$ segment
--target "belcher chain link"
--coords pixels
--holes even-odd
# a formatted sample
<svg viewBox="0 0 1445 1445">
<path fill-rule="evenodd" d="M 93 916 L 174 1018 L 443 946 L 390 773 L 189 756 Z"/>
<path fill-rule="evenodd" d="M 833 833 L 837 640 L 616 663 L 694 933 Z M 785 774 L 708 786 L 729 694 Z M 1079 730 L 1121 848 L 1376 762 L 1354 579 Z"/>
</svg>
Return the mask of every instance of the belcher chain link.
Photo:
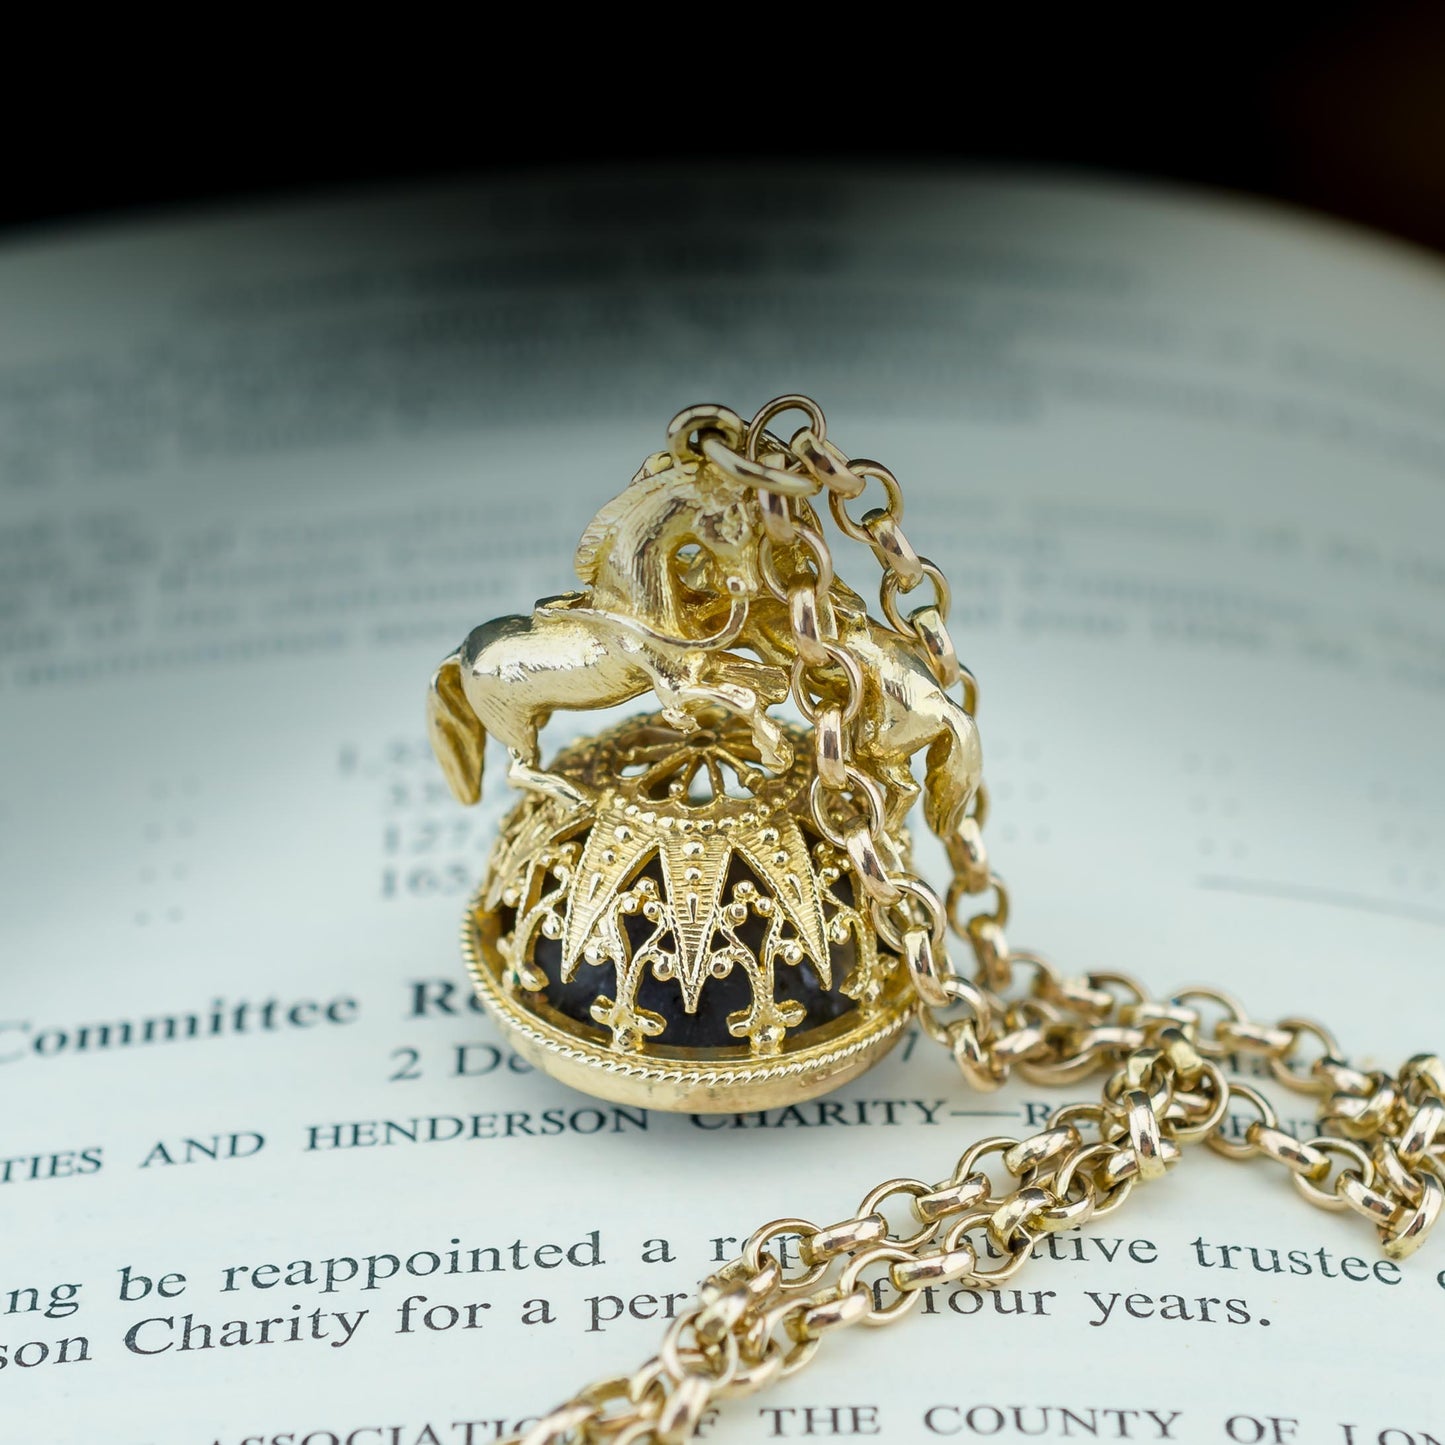
<svg viewBox="0 0 1445 1445">
<path fill-rule="evenodd" d="M 1156 1000 L 1128 975 L 1110 971 L 1065 978 L 1036 954 L 1010 948 L 1005 935 L 1010 899 L 982 840 L 988 797 L 981 787 L 961 817 L 927 816 L 946 849 L 954 875 L 944 899 L 911 870 L 888 834 L 888 785 L 851 753 L 848 725 L 859 709 L 863 668 L 839 633 L 830 600 L 835 563 L 809 498 L 824 492 L 839 530 L 870 548 L 882 567 L 880 604 L 891 628 L 921 648 L 940 686 L 961 686 L 967 712 L 977 710 L 976 680 L 959 662 L 946 626 L 951 594 L 941 570 L 913 548 L 902 529 L 903 495 L 895 476 L 878 462 L 849 458 L 828 440 L 823 412 L 806 396 L 783 396 L 747 421 L 723 407 L 691 407 L 672 421 L 668 441 L 754 488 L 763 521 L 762 573 L 769 590 L 786 608 L 794 648 L 791 699 L 813 727 L 817 774 L 810 806 L 819 830 L 855 864 L 879 936 L 907 962 L 923 1030 L 948 1049 L 971 1088 L 997 1090 L 1014 1071 L 1033 1083 L 1062 1084 L 1107 1070 L 1098 1102 L 1064 1104 L 1029 1138 L 987 1137 L 968 1148 L 942 1182 L 895 1177 L 870 1190 L 851 1216 L 824 1227 L 796 1218 L 775 1219 L 753 1232 L 739 1256 L 702 1282 L 697 1300 L 672 1323 L 657 1355 L 634 1373 L 592 1384 L 526 1430 L 521 1445 L 681 1445 L 715 1401 L 751 1394 L 807 1365 L 827 1335 L 852 1325 L 878 1326 L 903 1317 L 935 1284 L 994 1289 L 1015 1275 L 1040 1239 L 1115 1211 L 1138 1185 L 1162 1176 L 1196 1140 L 1232 1158 L 1264 1157 L 1282 1167 L 1299 1193 L 1318 1208 L 1354 1211 L 1376 1225 L 1385 1255 L 1399 1261 L 1420 1246 L 1445 1204 L 1445 1059 L 1417 1054 L 1394 1076 L 1346 1064 L 1333 1034 L 1308 1018 L 1254 1021 L 1230 995 L 1211 988 L 1190 988 Z M 1276 1110 L 1258 1089 L 1226 1079 L 1222 1061 L 1243 1055 L 1262 1060 L 1280 1085 L 1318 1098 L 1318 1136 L 1303 1142 L 1281 1128 Z M 957 973 L 945 947 L 949 927 L 972 948 L 974 976 Z M 808 420 L 786 444 L 766 430 L 777 416 L 796 409 Z M 848 510 L 874 482 L 885 502 L 857 517 Z M 1252 1118 L 1240 1137 L 1225 1131 L 1232 1105 Z M 905 614 L 901 600 L 926 583 L 932 597 Z M 993 906 L 965 916 L 967 902 L 987 893 Z M 885 1204 L 910 1216 L 901 1227 L 884 1215 Z"/>
</svg>

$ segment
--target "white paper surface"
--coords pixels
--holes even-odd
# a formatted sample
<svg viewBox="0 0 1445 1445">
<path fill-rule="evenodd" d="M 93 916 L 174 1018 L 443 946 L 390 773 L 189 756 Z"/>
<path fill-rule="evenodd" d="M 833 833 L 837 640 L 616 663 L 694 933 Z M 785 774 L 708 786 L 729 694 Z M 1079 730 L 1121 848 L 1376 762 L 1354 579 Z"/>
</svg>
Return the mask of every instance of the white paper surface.
<svg viewBox="0 0 1445 1445">
<path fill-rule="evenodd" d="M 475 1445 L 655 1350 L 668 1307 L 755 1225 L 778 1214 L 840 1220 L 883 1177 L 942 1177 L 974 1136 L 1011 1131 L 1063 1098 L 1028 1086 L 971 1096 L 926 1041 L 842 1091 L 840 1116 L 636 1117 L 516 1068 L 468 997 L 455 942 L 457 915 L 509 796 L 496 757 L 479 810 L 452 804 L 422 738 L 421 699 L 430 668 L 476 623 L 568 586 L 575 537 L 690 401 L 721 399 L 745 413 L 783 390 L 817 395 L 844 450 L 884 458 L 906 484 L 909 533 L 954 579 L 953 636 L 980 679 L 994 859 L 1014 889 L 1012 937 L 1071 969 L 1124 968 L 1163 990 L 1206 979 L 1237 991 L 1260 1018 L 1303 1011 L 1334 1024 L 1352 1055 L 1392 1067 L 1445 1034 L 1438 966 L 1445 937 L 1445 273 L 1425 258 L 1333 228 L 1213 200 L 1036 180 L 737 175 L 702 186 L 639 178 L 442 189 L 53 239 L 0 253 L 0 1071 L 6 1103 L 0 1133 L 0 1433 L 8 1440 L 127 1445 Z M 706 1425 L 721 1443 L 831 1435 L 1376 1442 L 1445 1438 L 1445 1255 L 1381 1270 L 1367 1227 L 1304 1207 L 1280 1177 L 1194 1151 L 1176 1171 L 994 1300 L 940 1292 L 933 1316 L 828 1341 L 812 1369 Z M 559 718 L 549 743 L 587 726 Z"/>
</svg>

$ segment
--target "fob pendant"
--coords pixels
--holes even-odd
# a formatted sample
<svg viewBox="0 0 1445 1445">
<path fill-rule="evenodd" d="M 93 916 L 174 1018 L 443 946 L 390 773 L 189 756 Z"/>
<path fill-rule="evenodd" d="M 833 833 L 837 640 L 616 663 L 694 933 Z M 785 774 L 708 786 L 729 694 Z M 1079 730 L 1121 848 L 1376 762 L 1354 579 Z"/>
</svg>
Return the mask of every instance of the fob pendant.
<svg viewBox="0 0 1445 1445">
<path fill-rule="evenodd" d="M 747 725 L 724 715 L 702 718 L 696 731 L 681 735 L 655 714 L 638 718 L 561 752 L 552 770 L 578 786 L 580 803 L 534 794 L 507 816 L 486 877 L 464 921 L 464 949 L 476 986 L 520 1054 L 567 1083 L 613 1101 L 695 1111 L 767 1108 L 817 1095 L 859 1074 L 892 1045 L 912 1011 L 906 966 L 877 939 L 850 859 L 820 833 L 809 812 L 811 756 L 799 738 L 793 763 L 778 776 L 761 770 Z"/>
<path fill-rule="evenodd" d="M 784 397 L 748 425 L 722 407 L 691 408 L 672 422 L 668 451 L 654 455 L 585 529 L 574 560 L 583 588 L 478 627 L 435 673 L 428 697 L 429 736 L 452 790 L 463 803 L 479 800 L 487 738 L 506 747 L 521 800 L 508 815 L 463 922 L 463 949 L 478 993 L 516 1051 L 559 1080 L 611 1101 L 695 1112 L 765 1109 L 816 1096 L 858 1075 L 895 1043 L 920 1001 L 940 1003 L 945 905 L 913 871 L 905 815 L 921 794 L 928 823 L 967 870 L 976 824 L 981 755 L 971 714 L 948 690 L 964 678 L 942 623 L 948 594 L 940 573 L 902 539 L 896 481 L 874 462 L 842 469 L 814 404 Z M 883 623 L 839 580 L 809 500 L 831 482 L 834 517 L 884 558 Z M 537 731 L 557 712 L 611 707 L 646 698 L 654 708 L 566 746 L 544 765 Z M 881 482 L 891 506 L 854 522 L 842 502 L 865 484 L 861 472 Z M 771 415 L 800 406 L 812 422 L 786 448 L 762 428 Z M 808 726 L 785 724 L 769 711 L 789 699 Z M 904 617 L 898 597 L 924 581 L 919 607 Z"/>
</svg>

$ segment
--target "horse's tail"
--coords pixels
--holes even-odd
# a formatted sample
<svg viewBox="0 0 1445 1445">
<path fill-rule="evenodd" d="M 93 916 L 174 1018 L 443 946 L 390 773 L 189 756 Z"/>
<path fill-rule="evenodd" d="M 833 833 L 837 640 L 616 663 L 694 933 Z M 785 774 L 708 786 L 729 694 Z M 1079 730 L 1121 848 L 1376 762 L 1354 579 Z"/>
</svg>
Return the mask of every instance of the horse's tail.
<svg viewBox="0 0 1445 1445">
<path fill-rule="evenodd" d="M 948 838 L 958 826 L 981 778 L 982 758 L 978 731 L 971 716 L 947 694 L 940 691 L 939 719 L 942 727 L 928 748 L 924 803 L 925 822 L 941 838 Z"/>
<path fill-rule="evenodd" d="M 443 661 L 432 678 L 427 697 L 427 728 L 432 747 L 452 793 L 462 804 L 474 804 L 480 799 L 486 737 L 485 729 L 463 692 L 460 649 Z"/>
</svg>

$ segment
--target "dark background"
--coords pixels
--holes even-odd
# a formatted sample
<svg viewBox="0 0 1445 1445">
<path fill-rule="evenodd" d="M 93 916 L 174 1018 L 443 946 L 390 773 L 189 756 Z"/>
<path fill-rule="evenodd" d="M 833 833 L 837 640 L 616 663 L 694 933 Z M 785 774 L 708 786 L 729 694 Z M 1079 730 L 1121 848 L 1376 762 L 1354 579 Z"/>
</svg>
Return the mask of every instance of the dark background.
<svg viewBox="0 0 1445 1445">
<path fill-rule="evenodd" d="M 897 164 L 950 162 L 1082 166 L 1252 192 L 1327 212 L 1445 251 L 1445 3 L 1156 5 L 1133 14 L 1114 7 L 1018 8 L 996 15 L 961 9 L 839 9 L 811 17 L 677 10 L 621 33 L 616 13 L 541 12 L 534 33 L 499 30 L 521 13 L 474 10 L 374 38 L 364 58 L 347 48 L 367 23 L 360 11 L 337 17 L 337 37 L 301 48 L 290 30 L 265 32 L 241 14 L 205 33 L 171 32 L 143 75 L 127 59 L 106 67 L 105 41 L 89 41 L 109 77 L 80 84 L 48 55 L 11 47 L 12 71 L 42 70 L 34 99 L 5 105 L 8 165 L 0 196 L 0 227 L 15 234 L 78 219 L 447 174 L 562 165 L 820 157 Z"/>
</svg>

